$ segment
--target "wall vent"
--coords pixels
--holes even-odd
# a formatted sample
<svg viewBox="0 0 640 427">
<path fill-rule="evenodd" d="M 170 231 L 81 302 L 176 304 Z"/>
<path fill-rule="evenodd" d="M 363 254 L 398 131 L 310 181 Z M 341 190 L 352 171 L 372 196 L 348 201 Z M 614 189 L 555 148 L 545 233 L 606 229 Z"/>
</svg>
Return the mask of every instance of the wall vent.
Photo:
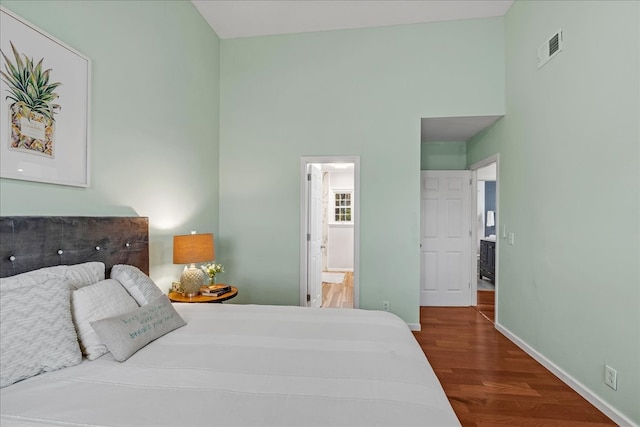
<svg viewBox="0 0 640 427">
<path fill-rule="evenodd" d="M 562 51 L 563 43 L 563 34 L 562 30 L 559 30 L 554 34 L 538 48 L 537 55 L 538 68 L 540 68 L 559 53 Z"/>
</svg>

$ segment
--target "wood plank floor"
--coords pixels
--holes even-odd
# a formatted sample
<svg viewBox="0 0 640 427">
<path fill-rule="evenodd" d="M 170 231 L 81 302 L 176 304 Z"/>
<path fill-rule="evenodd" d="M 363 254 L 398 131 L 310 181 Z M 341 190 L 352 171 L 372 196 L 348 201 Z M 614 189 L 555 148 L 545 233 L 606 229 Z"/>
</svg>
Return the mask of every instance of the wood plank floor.
<svg viewBox="0 0 640 427">
<path fill-rule="evenodd" d="M 344 281 L 341 283 L 330 283 L 322 282 L 323 300 L 322 307 L 337 308 L 354 308 L 353 287 L 353 272 L 344 272 Z"/>
<path fill-rule="evenodd" d="M 420 314 L 422 331 L 413 333 L 430 362 L 463 426 L 485 427 L 494 426 L 556 426 L 571 427 L 608 426 L 616 424 L 496 330 L 492 322 L 474 307 L 421 307 Z"/>
<path fill-rule="evenodd" d="M 496 321 L 495 320 L 495 291 L 483 290 L 477 290 L 477 303 L 476 310 L 483 314 L 486 318 L 492 322 Z"/>
</svg>

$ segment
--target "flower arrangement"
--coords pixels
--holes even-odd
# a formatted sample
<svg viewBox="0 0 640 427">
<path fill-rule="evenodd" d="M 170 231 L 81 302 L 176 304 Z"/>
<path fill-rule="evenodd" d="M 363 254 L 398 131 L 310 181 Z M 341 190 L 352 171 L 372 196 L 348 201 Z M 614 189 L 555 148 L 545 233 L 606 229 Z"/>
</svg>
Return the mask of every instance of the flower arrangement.
<svg viewBox="0 0 640 427">
<path fill-rule="evenodd" d="M 214 283 L 216 274 L 225 272 L 224 271 L 224 269 L 223 265 L 215 262 L 207 264 L 201 266 L 202 270 L 206 273 L 207 273 L 210 279 L 211 283 Z"/>
</svg>

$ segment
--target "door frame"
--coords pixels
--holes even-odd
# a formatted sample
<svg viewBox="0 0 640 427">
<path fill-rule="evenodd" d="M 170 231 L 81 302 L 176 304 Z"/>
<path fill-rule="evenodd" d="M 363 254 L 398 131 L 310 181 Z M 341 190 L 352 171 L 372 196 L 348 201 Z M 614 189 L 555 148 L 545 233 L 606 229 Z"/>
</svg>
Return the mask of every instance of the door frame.
<svg viewBox="0 0 640 427">
<path fill-rule="evenodd" d="M 300 266 L 299 298 L 300 306 L 307 307 L 307 270 L 308 264 L 307 241 L 306 239 L 308 227 L 308 206 L 307 165 L 312 164 L 335 163 L 350 163 L 354 164 L 354 194 L 353 201 L 354 255 L 353 290 L 354 308 L 359 308 L 359 293 L 360 235 L 360 156 L 301 156 L 300 161 Z"/>
<path fill-rule="evenodd" d="M 322 165 L 318 164 L 307 164 L 307 178 L 306 185 L 308 192 L 306 203 L 307 208 L 307 243 L 306 247 L 308 252 L 307 257 L 308 268 L 307 269 L 307 306 L 320 308 L 322 305 L 322 273 L 323 269 L 322 262 L 323 255 L 322 251 L 323 233 L 322 229 L 324 209 L 323 208 L 323 176 Z"/>
<path fill-rule="evenodd" d="M 500 155 L 497 153 L 470 165 L 468 169 L 472 171 L 472 206 L 476 208 L 472 210 L 475 217 L 477 209 L 477 170 L 494 163 L 496 164 L 496 210 L 497 214 L 495 218 L 496 230 L 495 265 L 495 277 L 494 281 L 495 289 L 495 305 L 494 324 L 498 325 L 498 315 L 499 269 L 499 256 L 500 242 L 503 238 L 501 229 L 502 225 L 500 207 Z M 476 244 L 478 237 L 476 227 L 472 227 L 472 243 L 473 247 L 472 254 L 472 271 L 476 279 L 472 281 L 472 306 L 477 306 L 477 279 L 478 275 L 476 258 L 477 254 Z"/>
</svg>

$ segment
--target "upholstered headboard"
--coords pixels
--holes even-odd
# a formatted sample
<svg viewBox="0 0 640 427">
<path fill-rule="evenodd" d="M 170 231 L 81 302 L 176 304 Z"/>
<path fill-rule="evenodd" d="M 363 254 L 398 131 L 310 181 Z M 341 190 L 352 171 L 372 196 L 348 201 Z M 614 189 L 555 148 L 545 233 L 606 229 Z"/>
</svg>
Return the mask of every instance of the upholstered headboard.
<svg viewBox="0 0 640 427">
<path fill-rule="evenodd" d="M 42 217 L 17 216 L 13 217 L 0 217 L 0 277 L 10 276 L 44 267 L 93 261 L 105 262 L 107 278 L 114 264 L 127 264 L 136 266 L 145 273 L 149 274 L 148 233 L 148 218 L 144 217 Z"/>
</svg>

